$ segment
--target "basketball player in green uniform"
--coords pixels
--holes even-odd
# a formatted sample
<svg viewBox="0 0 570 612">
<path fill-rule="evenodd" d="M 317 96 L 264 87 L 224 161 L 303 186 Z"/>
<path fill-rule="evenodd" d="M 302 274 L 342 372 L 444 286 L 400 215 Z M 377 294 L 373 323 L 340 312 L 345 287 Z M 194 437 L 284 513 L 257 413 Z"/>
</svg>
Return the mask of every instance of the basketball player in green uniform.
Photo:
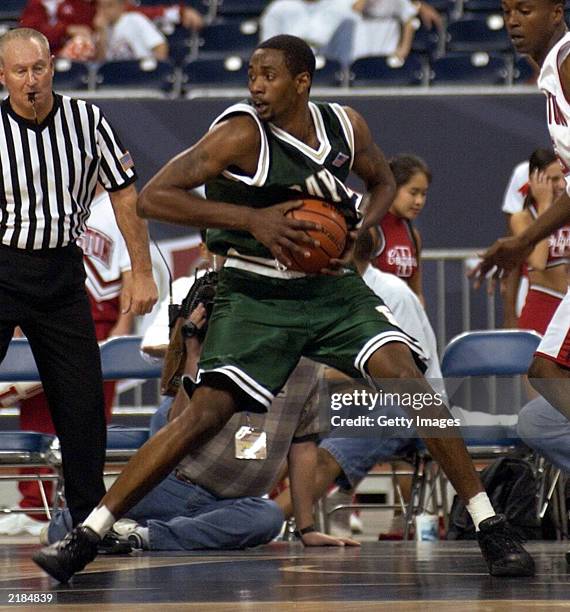
<svg viewBox="0 0 570 612">
<path fill-rule="evenodd" d="M 310 48 L 299 38 L 283 35 L 265 41 L 253 53 L 249 67 L 250 101 L 227 108 L 198 143 L 169 162 L 146 186 L 139 199 L 139 213 L 145 217 L 208 229 L 208 249 L 227 256 L 200 361 L 200 384 L 183 409 L 137 453 L 91 515 L 65 539 L 37 553 L 33 559 L 49 573 L 64 582 L 96 556 L 97 543 L 115 521 L 173 469 L 186 453 L 216 434 L 237 410 L 270 410 L 271 403 L 302 355 L 332 366 L 353 377 L 402 380 L 408 390 L 433 398 L 433 391 L 422 376 L 422 349 L 395 324 L 390 312 L 354 271 L 344 269 L 344 259 L 333 260 L 325 273 L 308 276 L 290 269 L 289 251 L 303 254 L 314 242 L 304 230 L 319 228 L 314 223 L 288 218 L 286 212 L 299 206 L 300 197 L 320 197 L 338 206 L 352 229 L 357 226 L 354 198 L 344 183 L 351 169 L 365 182 L 369 203 L 358 231 L 363 232 L 378 224 L 394 198 L 395 184 L 384 156 L 372 140 L 367 124 L 356 111 L 339 105 L 309 102 L 309 93 L 316 60 Z M 495 514 L 458 432 L 455 437 L 437 438 L 432 430 L 419 429 L 432 456 L 439 462 L 460 496 L 465 500 L 478 532 L 482 552 L 492 575 L 533 575 L 535 563 L 506 525 L 504 516 Z M 326 536 L 313 529 L 311 507 L 313 475 L 309 470 L 293 480 L 300 485 L 291 495 L 307 501 L 295 521 L 306 546 L 327 544 Z M 432 419 L 451 418 L 445 406 L 426 403 L 418 414 Z M 316 447 L 312 441 L 293 445 L 291 451 L 316 462 Z M 191 190 L 206 182 L 207 201 L 194 195 Z"/>
</svg>

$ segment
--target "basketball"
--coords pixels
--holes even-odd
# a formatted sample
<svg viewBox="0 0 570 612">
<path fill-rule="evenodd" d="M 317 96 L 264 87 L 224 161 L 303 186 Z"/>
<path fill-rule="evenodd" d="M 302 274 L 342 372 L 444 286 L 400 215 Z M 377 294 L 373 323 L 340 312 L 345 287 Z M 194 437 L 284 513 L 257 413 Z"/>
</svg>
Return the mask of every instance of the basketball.
<svg viewBox="0 0 570 612">
<path fill-rule="evenodd" d="M 289 269 L 309 273 L 317 273 L 323 268 L 327 267 L 331 258 L 338 258 L 344 250 L 348 231 L 344 217 L 333 205 L 321 200 L 311 199 L 305 199 L 302 206 L 288 212 L 286 216 L 292 219 L 310 221 L 321 225 L 321 230 L 311 230 L 306 233 L 319 242 L 321 246 L 315 247 L 308 245 L 302 245 L 305 250 L 309 252 L 311 256 L 307 257 L 300 253 L 287 252 L 293 264 Z"/>
</svg>

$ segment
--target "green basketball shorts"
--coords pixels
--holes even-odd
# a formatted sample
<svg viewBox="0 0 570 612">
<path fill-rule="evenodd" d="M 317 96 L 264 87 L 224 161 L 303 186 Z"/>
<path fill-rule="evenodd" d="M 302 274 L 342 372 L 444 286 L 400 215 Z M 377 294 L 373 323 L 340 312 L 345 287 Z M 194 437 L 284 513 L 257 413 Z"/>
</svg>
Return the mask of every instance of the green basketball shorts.
<svg viewBox="0 0 570 612">
<path fill-rule="evenodd" d="M 398 327 L 389 310 L 355 272 L 336 277 L 322 275 L 288 279 L 275 278 L 232 268 L 224 268 L 220 274 L 216 298 L 200 360 L 198 378 L 201 383 L 227 388 L 229 384 L 242 409 L 265 411 L 288 378 L 302 355 L 335 368 L 354 378 L 367 377 L 366 363 L 375 351 L 389 342 L 402 342 L 408 346 L 421 369 L 425 369 L 422 350 L 416 342 Z"/>
</svg>

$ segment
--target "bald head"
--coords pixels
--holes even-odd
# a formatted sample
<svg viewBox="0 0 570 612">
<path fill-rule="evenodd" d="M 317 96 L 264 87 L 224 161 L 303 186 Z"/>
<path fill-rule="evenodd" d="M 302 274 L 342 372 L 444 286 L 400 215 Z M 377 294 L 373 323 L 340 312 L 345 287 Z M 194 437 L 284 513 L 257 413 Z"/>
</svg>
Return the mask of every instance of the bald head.
<svg viewBox="0 0 570 612">
<path fill-rule="evenodd" d="M 48 58 L 50 57 L 51 53 L 48 39 L 43 34 L 36 30 L 29 28 L 17 28 L 8 31 L 0 37 L 0 65 L 4 65 L 4 58 L 6 47 L 13 42 L 19 42 L 36 41 L 45 52 Z"/>
</svg>

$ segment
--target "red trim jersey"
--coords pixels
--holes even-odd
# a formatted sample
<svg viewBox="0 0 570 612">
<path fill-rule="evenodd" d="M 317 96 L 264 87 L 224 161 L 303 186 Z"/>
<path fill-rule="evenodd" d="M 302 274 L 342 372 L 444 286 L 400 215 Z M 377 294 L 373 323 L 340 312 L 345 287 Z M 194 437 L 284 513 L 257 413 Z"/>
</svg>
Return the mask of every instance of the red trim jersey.
<svg viewBox="0 0 570 612">
<path fill-rule="evenodd" d="M 84 264 L 86 272 L 86 287 L 91 303 L 93 317 L 96 323 L 104 321 L 115 323 L 119 315 L 119 299 L 122 284 L 121 277 L 122 273 L 131 268 L 130 260 L 125 242 L 116 222 L 111 202 L 107 192 L 103 192 L 94 198 L 91 207 L 91 212 L 87 222 L 86 230 L 80 237 L 76 243 L 84 250 Z"/>
<path fill-rule="evenodd" d="M 379 227 L 379 238 L 380 242 L 373 265 L 382 271 L 393 274 L 404 279 L 410 279 L 418 269 L 417 249 L 410 225 L 406 220 L 387 211 Z"/>
<path fill-rule="evenodd" d="M 548 239 L 549 247 L 548 256 L 546 264 L 546 269 L 561 265 L 565 265 L 570 263 L 570 225 L 565 225 L 551 234 Z M 537 211 L 533 204 L 528 207 L 531 216 L 534 220 L 539 216 Z M 534 270 L 529 264 L 527 267 L 528 271 Z"/>
</svg>

